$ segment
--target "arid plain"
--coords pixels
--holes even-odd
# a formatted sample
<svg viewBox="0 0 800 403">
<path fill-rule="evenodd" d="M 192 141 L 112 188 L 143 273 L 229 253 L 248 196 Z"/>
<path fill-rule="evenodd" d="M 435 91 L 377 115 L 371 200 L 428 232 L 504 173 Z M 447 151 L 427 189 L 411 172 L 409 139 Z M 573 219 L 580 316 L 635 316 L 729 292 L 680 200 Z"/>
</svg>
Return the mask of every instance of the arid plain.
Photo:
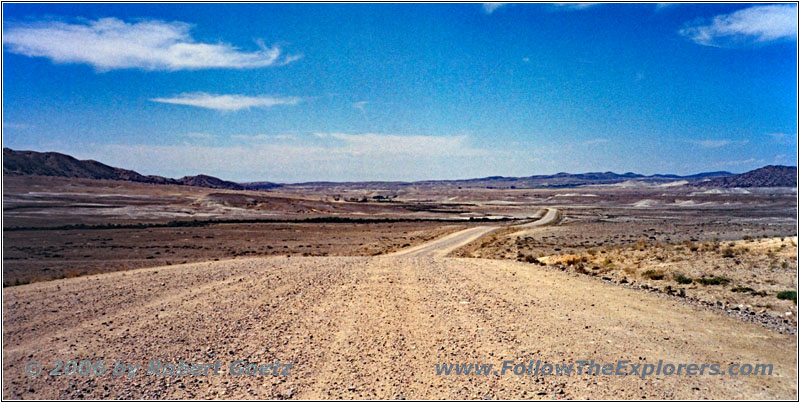
<svg viewBox="0 0 800 403">
<path fill-rule="evenodd" d="M 625 182 L 582 186 L 530 188 L 439 183 L 415 184 L 306 184 L 262 190 L 236 190 L 104 180 L 5 175 L 3 193 L 3 398 L 140 398 L 378 398 L 551 399 L 555 398 L 752 399 L 794 399 L 797 395 L 797 220 L 795 188 L 743 188 L 687 186 L 684 182 Z M 577 360 L 727 364 L 773 364 L 772 376 L 596 376 L 437 375 L 435 364 L 527 362 L 534 359 L 558 364 Z M 293 362 L 291 376 L 185 376 L 181 377 L 27 376 L 22 366 L 33 358 L 50 370 L 52 360 L 120 360 L 145 364 L 150 360 L 201 362 L 244 360 Z"/>
</svg>

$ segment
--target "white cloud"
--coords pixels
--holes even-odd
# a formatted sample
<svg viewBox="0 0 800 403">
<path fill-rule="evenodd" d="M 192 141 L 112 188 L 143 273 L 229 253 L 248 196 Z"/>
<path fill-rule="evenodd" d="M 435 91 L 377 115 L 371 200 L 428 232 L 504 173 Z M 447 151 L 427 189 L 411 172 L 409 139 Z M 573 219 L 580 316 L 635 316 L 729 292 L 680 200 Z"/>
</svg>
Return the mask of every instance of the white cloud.
<svg viewBox="0 0 800 403">
<path fill-rule="evenodd" d="M 592 145 L 608 143 L 609 141 L 608 139 L 602 138 L 595 138 L 597 139 L 593 139 L 587 140 L 582 142 L 581 145 L 585 146 Z"/>
<path fill-rule="evenodd" d="M 226 43 L 204 43 L 195 41 L 190 35 L 191 25 L 180 22 L 166 22 L 154 20 L 144 20 L 132 23 L 127 23 L 115 18 L 105 18 L 73 24 L 57 21 L 49 21 L 26 24 L 14 24 L 3 31 L 3 43 L 8 51 L 31 57 L 45 57 L 56 63 L 90 64 L 98 71 L 121 69 L 136 69 L 169 71 L 220 68 L 245 69 L 287 64 L 299 59 L 298 55 L 284 56 L 278 46 L 268 47 L 258 41 L 259 50 L 248 52 Z"/>
<path fill-rule="evenodd" d="M 764 159 L 749 158 L 749 159 L 737 160 L 717 161 L 710 165 L 716 168 L 725 168 L 747 166 L 762 165 L 766 162 Z"/>
<path fill-rule="evenodd" d="M 257 107 L 265 108 L 278 105 L 295 105 L 303 100 L 297 97 L 289 97 L 253 96 L 211 94 L 199 92 L 197 93 L 186 93 L 167 98 L 157 98 L 151 99 L 152 102 L 185 105 L 222 111 L 235 111 Z"/>
<path fill-rule="evenodd" d="M 472 147 L 467 136 L 400 135 L 324 133 L 304 136 L 259 134 L 230 136 L 237 142 L 227 145 L 197 144 L 149 145 L 109 144 L 92 146 L 82 151 L 63 150 L 73 155 L 98 159 L 110 165 L 130 168 L 146 174 L 158 174 L 177 177 L 201 172 L 231 180 L 271 180 L 290 181 L 313 180 L 418 180 L 436 178 L 477 177 L 490 167 L 495 168 L 503 164 L 517 167 L 502 150 L 483 150 Z M 525 152 L 524 157 L 530 157 L 530 152 Z"/>
<path fill-rule="evenodd" d="M 688 140 L 689 143 L 697 145 L 704 148 L 718 148 L 730 145 L 744 145 L 748 143 L 748 140 L 737 141 L 725 139 L 721 139 L 717 140 Z"/>
<path fill-rule="evenodd" d="M 494 2 L 490 2 L 492 3 L 483 3 L 483 9 L 485 13 L 490 14 L 491 14 L 499 8 L 508 5 L 508 3 Z"/>
<path fill-rule="evenodd" d="M 788 158 L 790 157 L 786 154 L 778 154 L 774 156 L 772 164 L 776 164 L 778 165 L 783 164 L 790 163 L 794 162 Z"/>
<path fill-rule="evenodd" d="M 365 101 L 361 101 L 353 103 L 353 107 L 360 110 L 363 113 L 365 113 L 365 105 L 369 102 Z"/>
<path fill-rule="evenodd" d="M 364 134 L 326 133 L 314 133 L 318 138 L 335 140 L 338 144 L 334 146 L 337 152 L 353 155 L 402 155 L 447 157 L 456 156 L 466 156 L 479 155 L 481 151 L 472 148 L 467 144 L 467 136 L 401 135 L 365 133 Z"/>
<path fill-rule="evenodd" d="M 216 136 L 212 134 L 201 132 L 191 132 L 193 133 L 188 133 L 184 136 L 192 139 L 205 140 L 210 140 L 215 138 Z"/>
<path fill-rule="evenodd" d="M 574 2 L 576 3 L 553 3 L 556 9 L 567 10 L 583 10 L 603 4 L 599 3 L 580 3 Z"/>
<path fill-rule="evenodd" d="M 765 6 L 754 6 L 728 14 L 718 15 L 711 20 L 697 21 L 689 24 L 678 32 L 698 44 L 709 46 L 733 46 L 766 43 L 781 40 L 797 40 L 797 9 L 795 5 L 767 5 Z"/>
<path fill-rule="evenodd" d="M 767 135 L 772 138 L 774 143 L 785 145 L 795 145 L 797 142 L 797 134 L 779 133 L 768 133 Z"/>
<path fill-rule="evenodd" d="M 655 6 L 655 10 L 658 11 L 664 10 L 664 9 L 679 5 L 681 4 L 679 3 L 656 3 Z"/>
<path fill-rule="evenodd" d="M 291 134 L 279 134 L 273 135 L 269 134 L 265 134 L 245 135 L 240 134 L 238 135 L 232 135 L 231 138 L 242 141 L 247 142 L 259 142 L 279 140 L 281 141 L 292 140 L 296 140 L 299 138 L 295 135 Z"/>
<path fill-rule="evenodd" d="M 2 128 L 5 129 L 20 130 L 29 129 L 33 127 L 33 126 L 24 123 L 6 122 L 2 122 Z"/>
</svg>

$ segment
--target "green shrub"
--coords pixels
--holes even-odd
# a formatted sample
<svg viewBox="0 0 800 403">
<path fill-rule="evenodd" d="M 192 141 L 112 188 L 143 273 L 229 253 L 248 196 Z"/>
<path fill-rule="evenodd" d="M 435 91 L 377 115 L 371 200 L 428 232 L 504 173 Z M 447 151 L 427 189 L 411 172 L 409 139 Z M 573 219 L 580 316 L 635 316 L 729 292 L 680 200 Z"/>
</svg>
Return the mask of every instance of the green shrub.
<svg viewBox="0 0 800 403">
<path fill-rule="evenodd" d="M 643 276 L 653 280 L 662 280 L 664 277 L 664 273 L 661 271 L 652 270 L 648 270 L 642 273 Z"/>
<path fill-rule="evenodd" d="M 674 280 L 680 284 L 691 284 L 693 281 L 693 279 L 685 276 L 682 274 L 678 274 L 674 276 Z"/>
<path fill-rule="evenodd" d="M 528 263 L 539 263 L 538 259 L 531 255 L 526 255 L 523 260 Z"/>
<path fill-rule="evenodd" d="M 749 287 L 746 287 L 738 286 L 731 289 L 732 292 L 744 292 L 755 293 L 755 290 Z"/>
<path fill-rule="evenodd" d="M 791 299 L 796 305 L 797 301 L 797 292 L 795 291 L 782 291 L 777 294 L 777 298 L 783 300 L 787 300 Z"/>
<path fill-rule="evenodd" d="M 725 277 L 721 277 L 716 276 L 712 277 L 695 279 L 695 281 L 701 284 L 706 286 L 711 285 L 726 285 L 731 281 Z"/>
</svg>

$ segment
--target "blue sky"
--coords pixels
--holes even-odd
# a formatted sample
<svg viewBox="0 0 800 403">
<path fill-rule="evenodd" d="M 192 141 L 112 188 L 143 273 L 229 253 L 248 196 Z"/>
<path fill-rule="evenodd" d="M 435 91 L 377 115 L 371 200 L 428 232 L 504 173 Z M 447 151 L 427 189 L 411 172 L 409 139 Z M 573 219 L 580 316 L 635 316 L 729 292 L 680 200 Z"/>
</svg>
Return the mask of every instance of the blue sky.
<svg viewBox="0 0 800 403">
<path fill-rule="evenodd" d="M 453 179 L 495 175 L 518 176 L 566 172 L 602 171 L 685 174 L 718 170 L 741 172 L 769 164 L 795 164 L 797 157 L 797 8 L 790 4 L 325 4 L 12 4 L 3 4 L 3 146 L 18 149 L 61 152 L 151 174 L 178 176 L 205 173 L 236 181 L 385 180 Z"/>
</svg>

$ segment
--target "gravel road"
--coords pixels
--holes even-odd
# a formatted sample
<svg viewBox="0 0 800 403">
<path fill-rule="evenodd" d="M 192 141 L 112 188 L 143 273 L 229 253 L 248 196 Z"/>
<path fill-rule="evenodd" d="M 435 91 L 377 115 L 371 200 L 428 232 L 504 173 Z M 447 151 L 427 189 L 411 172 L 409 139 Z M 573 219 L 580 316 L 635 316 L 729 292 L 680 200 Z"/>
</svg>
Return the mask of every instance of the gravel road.
<svg viewBox="0 0 800 403">
<path fill-rule="evenodd" d="M 136 398 L 143 399 L 233 398 L 250 399 L 380 398 L 389 399 L 561 398 L 746 399 L 793 399 L 797 398 L 796 338 L 650 293 L 618 287 L 585 277 L 519 262 L 442 257 L 440 252 L 490 230 L 481 226 L 437 241 L 438 248 L 382 257 L 283 257 L 242 259 L 161 267 L 38 283 L 3 289 L 3 398 L 10 399 Z M 772 363 L 773 376 L 651 376 L 647 378 L 596 375 L 546 376 L 517 375 L 437 376 L 436 363 L 487 363 L 500 370 L 505 359 L 527 364 L 531 359 L 561 364 L 585 359 L 609 364 L 618 362 L 691 364 Z M 69 359 L 146 364 L 153 358 L 162 362 L 223 363 L 220 375 L 146 376 L 144 367 L 135 376 L 49 375 L 53 361 Z M 255 363 L 293 363 L 289 376 L 228 374 L 229 364 L 237 359 Z M 25 375 L 25 364 L 35 358 L 46 370 L 34 378 Z"/>
</svg>

